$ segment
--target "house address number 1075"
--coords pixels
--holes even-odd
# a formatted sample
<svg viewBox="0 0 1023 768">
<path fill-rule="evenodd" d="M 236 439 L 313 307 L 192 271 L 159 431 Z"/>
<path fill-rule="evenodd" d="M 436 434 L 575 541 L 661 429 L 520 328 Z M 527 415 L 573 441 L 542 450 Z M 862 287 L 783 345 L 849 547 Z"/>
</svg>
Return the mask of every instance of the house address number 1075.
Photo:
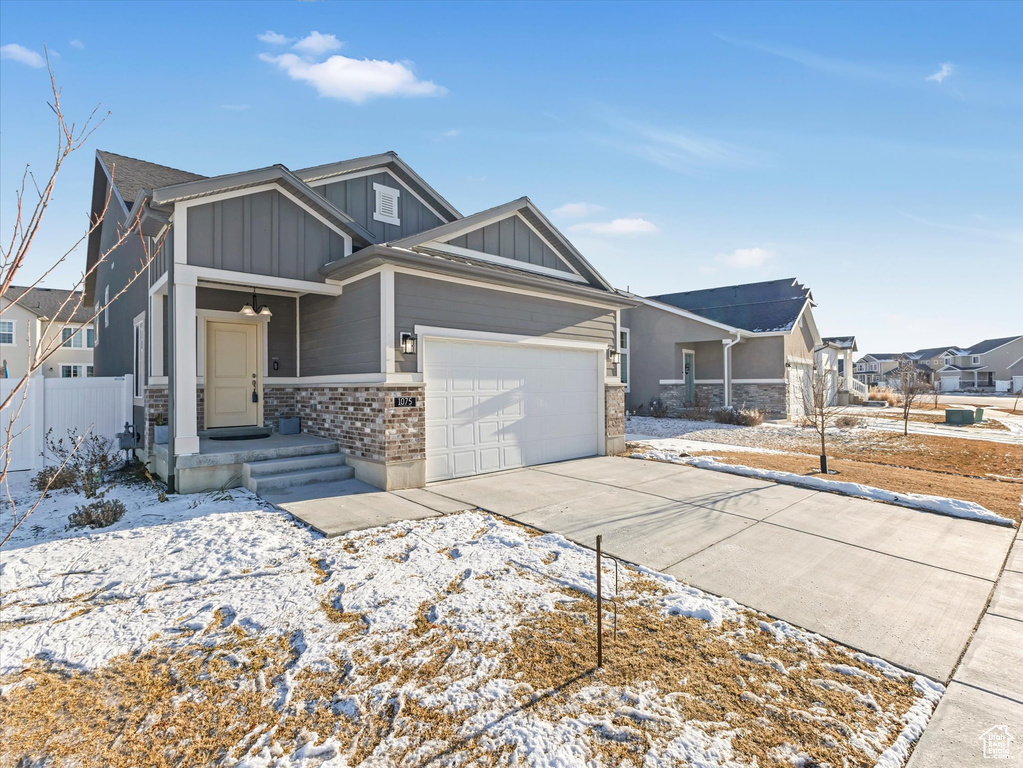
<svg viewBox="0 0 1023 768">
<path fill-rule="evenodd" d="M 418 398 L 405 396 L 406 397 L 394 397 L 394 408 L 401 408 L 416 407 Z"/>
</svg>

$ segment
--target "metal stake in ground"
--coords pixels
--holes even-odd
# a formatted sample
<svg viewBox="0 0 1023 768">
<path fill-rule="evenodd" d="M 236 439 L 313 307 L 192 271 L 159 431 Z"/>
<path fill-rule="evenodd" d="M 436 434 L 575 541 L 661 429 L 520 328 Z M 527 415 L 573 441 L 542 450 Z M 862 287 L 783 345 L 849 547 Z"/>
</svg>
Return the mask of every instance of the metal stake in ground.
<svg viewBox="0 0 1023 768">
<path fill-rule="evenodd" d="M 602 568 L 601 557 L 601 553 L 602 535 L 596 535 L 596 613 L 597 617 L 596 621 L 597 635 L 597 669 L 602 668 L 602 600 L 601 577 Z"/>
</svg>

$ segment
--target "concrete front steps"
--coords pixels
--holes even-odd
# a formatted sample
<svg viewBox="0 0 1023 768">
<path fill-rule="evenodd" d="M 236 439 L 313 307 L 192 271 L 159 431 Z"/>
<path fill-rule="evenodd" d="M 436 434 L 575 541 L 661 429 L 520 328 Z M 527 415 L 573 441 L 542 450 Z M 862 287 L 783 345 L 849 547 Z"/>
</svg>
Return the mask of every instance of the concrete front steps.
<svg viewBox="0 0 1023 768">
<path fill-rule="evenodd" d="M 257 493 L 323 482 L 346 480 L 354 477 L 354 469 L 346 464 L 345 457 L 334 444 L 315 453 L 302 455 L 246 462 L 242 466 L 242 484 L 252 492 Z"/>
</svg>

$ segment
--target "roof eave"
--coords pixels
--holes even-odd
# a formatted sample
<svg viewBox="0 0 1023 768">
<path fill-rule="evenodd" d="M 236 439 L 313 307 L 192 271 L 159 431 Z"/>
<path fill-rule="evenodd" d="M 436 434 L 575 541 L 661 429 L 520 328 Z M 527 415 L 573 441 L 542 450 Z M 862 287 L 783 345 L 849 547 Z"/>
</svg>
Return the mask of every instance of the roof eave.
<svg viewBox="0 0 1023 768">
<path fill-rule="evenodd" d="M 552 294 L 591 299 L 595 303 L 608 305 L 621 309 L 639 306 L 639 302 L 617 291 L 607 291 L 591 286 L 566 282 L 562 283 L 523 271 L 519 273 L 507 270 L 498 271 L 481 262 L 479 265 L 445 261 L 414 251 L 387 245 L 371 245 L 350 256 L 329 263 L 320 268 L 320 274 L 330 280 L 343 280 L 385 264 L 405 265 L 431 272 L 463 277 L 499 285 L 512 285 Z"/>
</svg>

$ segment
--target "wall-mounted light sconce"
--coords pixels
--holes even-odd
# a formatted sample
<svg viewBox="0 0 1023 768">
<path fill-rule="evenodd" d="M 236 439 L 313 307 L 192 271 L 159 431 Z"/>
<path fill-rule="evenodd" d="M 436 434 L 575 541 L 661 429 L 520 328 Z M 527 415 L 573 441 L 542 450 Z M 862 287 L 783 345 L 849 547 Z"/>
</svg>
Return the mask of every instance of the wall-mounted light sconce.
<svg viewBox="0 0 1023 768">
<path fill-rule="evenodd" d="M 791 368 L 791 362 L 786 362 L 785 365 L 786 369 Z"/>
<path fill-rule="evenodd" d="M 400 348 L 403 354 L 408 355 L 416 354 L 417 348 L 417 338 L 413 333 L 407 332 L 401 332 L 400 337 Z"/>
<path fill-rule="evenodd" d="M 607 358 L 610 363 L 617 365 L 620 363 L 620 353 L 616 350 L 614 348 L 608 347 Z"/>
<path fill-rule="evenodd" d="M 255 293 L 253 293 L 251 302 L 246 302 L 239 311 L 239 314 L 249 317 L 259 316 L 268 318 L 272 317 L 272 313 L 267 305 L 261 305 L 257 307 L 257 298 Z"/>
</svg>

